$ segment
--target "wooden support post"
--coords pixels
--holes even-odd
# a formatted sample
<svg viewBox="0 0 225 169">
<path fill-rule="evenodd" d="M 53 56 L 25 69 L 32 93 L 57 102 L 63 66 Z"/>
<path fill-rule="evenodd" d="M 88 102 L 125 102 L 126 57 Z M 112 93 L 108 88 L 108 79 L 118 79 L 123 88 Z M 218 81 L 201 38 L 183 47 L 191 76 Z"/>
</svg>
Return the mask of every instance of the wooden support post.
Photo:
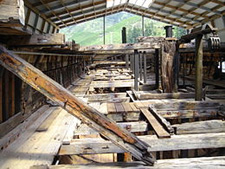
<svg viewBox="0 0 225 169">
<path fill-rule="evenodd" d="M 155 86 L 157 90 L 159 87 L 159 49 L 155 49 Z"/>
<path fill-rule="evenodd" d="M 131 54 L 130 59 L 130 65 L 132 73 L 133 75 L 134 73 L 134 54 Z"/>
<path fill-rule="evenodd" d="M 3 122 L 3 86 L 2 88 L 3 82 L 3 77 L 4 69 L 1 65 L 0 68 L 0 123 Z"/>
<path fill-rule="evenodd" d="M 134 89 L 137 91 L 139 91 L 139 54 L 137 50 L 134 50 Z"/>
<path fill-rule="evenodd" d="M 185 82 L 186 79 L 185 78 L 187 70 L 187 57 L 185 54 L 183 57 L 183 87 L 187 86 L 186 85 L 186 80 Z"/>
<path fill-rule="evenodd" d="M 126 27 L 123 27 L 122 30 L 122 43 L 127 43 L 126 34 Z"/>
<path fill-rule="evenodd" d="M 105 16 L 103 16 L 103 42 L 104 46 L 106 43 L 106 39 L 105 34 L 106 34 L 105 29 Z"/>
<path fill-rule="evenodd" d="M 202 91 L 203 79 L 202 75 L 203 63 L 202 64 L 203 60 L 203 44 L 202 39 L 203 35 L 198 35 L 195 40 L 196 40 L 196 64 L 195 62 L 196 67 L 195 84 L 195 100 L 197 101 L 201 101 L 202 99 Z"/>
<path fill-rule="evenodd" d="M 144 61 L 143 70 L 144 68 L 143 72 L 144 70 L 144 83 L 148 82 L 147 81 L 147 64 L 146 53 L 144 50 L 143 57 L 143 63 Z"/>
<path fill-rule="evenodd" d="M 139 52 L 139 64 L 140 64 L 139 68 L 140 72 L 139 70 L 140 74 L 140 80 L 141 82 L 143 78 L 141 77 L 143 77 L 142 73 L 143 73 L 142 69 L 143 71 L 142 61 L 143 63 L 142 55 L 143 57 L 142 52 Z"/>
<path fill-rule="evenodd" d="M 129 58 L 127 57 L 129 57 L 127 53 L 125 56 L 126 66 L 127 70 L 129 67 Z"/>
<path fill-rule="evenodd" d="M 144 17 L 142 14 L 142 36 L 145 36 L 145 26 L 144 28 L 145 24 L 144 20 L 145 22 Z"/>
<path fill-rule="evenodd" d="M 82 122 L 87 124 L 90 127 L 97 131 L 105 137 L 110 140 L 116 145 L 130 153 L 137 159 L 142 161 L 149 165 L 153 165 L 155 160 L 149 152 L 149 145 L 139 139 L 134 135 L 117 125 L 116 122 L 108 118 L 97 110 L 90 106 L 86 103 L 80 99 L 74 96 L 73 94 L 63 87 L 30 64 L 19 57 L 6 50 L 4 47 L 0 46 L 0 64 L 12 72 L 35 89 L 53 101 L 64 109 L 69 113 L 81 120 Z"/>
</svg>

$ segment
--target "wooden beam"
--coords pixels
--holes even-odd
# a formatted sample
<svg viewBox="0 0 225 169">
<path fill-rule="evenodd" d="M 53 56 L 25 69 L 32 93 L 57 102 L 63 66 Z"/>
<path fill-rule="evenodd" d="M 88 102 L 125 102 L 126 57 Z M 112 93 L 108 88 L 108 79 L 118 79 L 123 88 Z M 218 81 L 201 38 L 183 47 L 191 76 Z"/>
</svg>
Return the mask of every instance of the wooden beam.
<svg viewBox="0 0 225 169">
<path fill-rule="evenodd" d="M 206 121 L 190 122 L 187 123 L 177 124 L 171 126 L 175 128 L 176 134 L 193 134 L 210 133 L 220 133 L 225 132 L 225 121 L 219 120 L 210 120 Z"/>
<path fill-rule="evenodd" d="M 92 46 L 80 47 L 79 51 L 87 51 L 91 52 L 100 51 L 115 51 L 126 50 L 130 50 L 132 51 L 136 49 L 140 50 L 143 49 L 155 49 L 160 48 L 160 45 L 157 43 L 153 43 L 141 42 L 143 43 L 127 44 L 118 44 L 102 45 L 96 45 Z M 124 62 L 123 62 L 124 64 L 126 63 Z"/>
<path fill-rule="evenodd" d="M 149 169 L 165 169 L 165 168 L 169 169 L 180 168 L 178 169 L 197 168 L 214 168 L 221 169 L 224 167 L 225 163 L 225 156 L 219 156 L 217 157 L 207 157 L 189 158 L 169 159 L 158 160 L 156 164 L 153 166 L 145 166 L 143 163 L 135 161 L 136 162 L 120 162 L 114 163 L 116 162 L 110 163 L 100 163 L 77 165 L 62 165 L 64 164 L 57 165 L 53 165 L 49 166 L 45 165 L 37 165 L 30 168 L 31 169 L 62 169 L 60 168 L 67 169 L 82 169 L 86 168 L 99 169 L 112 169 L 110 168 L 117 169 L 144 169 L 142 168 Z"/>
<path fill-rule="evenodd" d="M 156 99 L 189 99 L 193 98 L 194 100 L 195 94 L 196 93 L 178 93 L 180 92 L 174 93 L 147 93 L 135 92 L 135 95 L 137 99 L 141 100 Z"/>
<path fill-rule="evenodd" d="M 24 7 L 24 3 L 23 0 L 1 0 L 0 9 L 1 13 L 0 14 L 0 26 L 15 27 L 22 27 L 25 23 Z"/>
<path fill-rule="evenodd" d="M 204 148 L 208 149 L 213 148 L 223 148 L 225 145 L 225 133 L 208 133 L 206 134 L 195 134 L 175 135 L 171 135 L 171 138 L 168 138 L 160 139 L 155 136 L 151 135 L 139 136 L 137 137 L 144 141 L 148 142 L 151 147 L 150 151 L 153 152 L 166 151 L 185 150 L 200 149 Z M 90 154 L 113 153 L 124 153 L 125 151 L 114 145 L 108 141 L 101 139 L 97 138 L 99 139 L 80 139 L 72 140 L 70 144 L 71 145 L 62 145 L 60 151 L 59 150 L 59 155 L 65 155 L 86 154 Z"/>
<path fill-rule="evenodd" d="M 118 122 L 117 124 L 123 128 L 131 132 L 146 132 L 148 127 L 148 124 L 144 121 L 139 121 L 137 122 Z M 99 133 L 89 127 L 85 124 L 81 124 L 77 129 L 75 132 L 74 136 L 87 135 L 99 134 Z"/>
<path fill-rule="evenodd" d="M 141 109 L 141 111 L 144 115 L 154 130 L 159 138 L 169 138 L 170 136 L 170 135 L 163 127 L 159 122 L 152 114 L 152 113 L 147 110 L 149 109 Z"/>
<path fill-rule="evenodd" d="M 195 66 L 196 70 L 195 75 L 195 100 L 197 101 L 201 101 L 202 99 L 202 94 L 203 78 L 203 73 L 202 75 L 203 71 L 203 40 L 202 42 L 203 35 L 198 35 L 196 38 L 196 57 Z"/>
<path fill-rule="evenodd" d="M 155 160 L 153 159 L 152 155 L 148 153 L 148 145 L 140 140 L 135 136 L 126 130 L 118 126 L 114 121 L 109 119 L 97 110 L 88 105 L 80 99 L 76 97 L 71 93 L 60 85 L 51 79 L 39 70 L 19 57 L 11 53 L 1 46 L 0 49 L 0 61 L 1 65 L 8 69 L 27 83 L 35 89 L 53 101 L 64 109 L 69 113 L 76 117 L 97 131 L 117 145 L 123 149 L 131 153 L 135 158 L 144 162 L 149 165 L 153 164 Z"/>
<path fill-rule="evenodd" d="M 0 67 L 0 123 L 4 122 L 3 121 L 3 85 L 2 87 L 3 83 L 3 77 L 4 69 L 1 65 Z"/>
<path fill-rule="evenodd" d="M 19 36 L 15 39 L 13 36 L 8 42 L 8 45 L 11 46 L 43 46 L 48 45 L 46 46 L 53 45 L 64 45 L 65 43 L 65 35 L 60 33 L 56 33 L 58 34 L 34 34 L 30 36 Z"/>
</svg>

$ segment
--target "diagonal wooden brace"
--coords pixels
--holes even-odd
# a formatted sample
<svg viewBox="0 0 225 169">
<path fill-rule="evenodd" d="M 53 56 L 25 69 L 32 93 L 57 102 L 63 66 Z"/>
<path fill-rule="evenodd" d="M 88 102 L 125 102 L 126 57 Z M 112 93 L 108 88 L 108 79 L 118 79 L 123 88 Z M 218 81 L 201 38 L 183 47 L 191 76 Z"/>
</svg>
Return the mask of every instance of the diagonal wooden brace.
<svg viewBox="0 0 225 169">
<path fill-rule="evenodd" d="M 155 160 L 153 156 L 148 152 L 149 145 L 139 139 L 134 135 L 126 130 L 117 125 L 114 121 L 108 118 L 97 110 L 87 104 L 75 96 L 70 92 L 62 86 L 47 76 L 39 70 L 21 58 L 15 55 L 6 49 L 2 46 L 0 46 L 0 64 L 10 71 L 16 75 L 35 89 L 56 103 L 68 112 L 79 119 L 90 127 L 94 129 L 110 140 L 116 145 L 123 149 L 127 152 L 130 152 L 136 159 L 144 162 L 149 165 L 153 165 Z"/>
</svg>

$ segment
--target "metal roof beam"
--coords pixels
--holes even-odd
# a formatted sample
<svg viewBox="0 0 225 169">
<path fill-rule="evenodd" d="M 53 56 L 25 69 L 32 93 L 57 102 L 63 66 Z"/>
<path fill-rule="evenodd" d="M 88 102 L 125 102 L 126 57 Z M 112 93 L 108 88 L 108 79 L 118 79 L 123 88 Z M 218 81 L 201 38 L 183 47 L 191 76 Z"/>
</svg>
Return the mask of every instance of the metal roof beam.
<svg viewBox="0 0 225 169">
<path fill-rule="evenodd" d="M 174 1 L 184 4 L 191 6 L 197 9 L 197 8 L 208 11 L 214 13 L 218 15 L 222 15 L 221 12 L 215 11 L 214 11 L 211 9 L 207 7 L 196 4 L 191 2 L 187 2 L 186 0 L 174 0 Z M 206 2 L 209 3 L 207 2 L 211 2 L 207 0 Z"/>
<path fill-rule="evenodd" d="M 177 17 L 186 19 L 190 21 L 193 21 L 192 18 L 191 18 L 184 16 L 174 13 L 171 11 L 172 12 L 158 8 L 152 7 L 151 5 L 150 9 L 157 10 L 161 9 L 160 10 L 160 12 L 167 13 L 165 14 L 173 15 Z M 167 19 L 167 16 L 166 17 Z"/>
<path fill-rule="evenodd" d="M 92 11 L 94 12 L 87 15 L 85 15 L 85 18 L 81 17 L 77 17 L 76 20 L 77 23 L 80 23 L 86 21 L 91 20 L 95 18 L 98 18 L 103 16 L 110 15 L 113 13 L 117 13 L 121 11 L 123 11 L 124 7 L 124 3 L 123 5 L 118 5 L 120 6 L 118 11 L 118 7 L 117 9 L 113 9 L 113 12 L 111 9 L 113 8 L 109 8 L 108 7 L 109 11 L 106 11 L 106 9 L 100 11 L 96 11 L 96 15 L 94 11 Z M 71 19 L 67 21 L 65 21 L 68 25 L 72 25 L 76 23 L 73 23 Z M 65 26 L 59 23 L 60 24 L 57 24 L 60 28 L 65 27 Z"/>
<path fill-rule="evenodd" d="M 77 6 L 71 9 L 70 10 L 71 14 L 72 13 L 76 11 L 81 10 L 81 7 L 84 11 L 85 10 L 88 8 L 92 8 L 93 5 L 95 6 L 104 5 L 106 4 L 105 1 L 101 1 L 99 2 L 95 2 L 94 4 L 83 5 L 81 6 Z M 56 12 L 56 13 L 58 16 L 67 14 L 67 11 L 64 11 L 60 12 Z M 55 16 L 51 15 L 47 15 L 47 17 L 51 19 L 51 18 Z M 65 7 L 67 7 L 66 4 Z"/>
<path fill-rule="evenodd" d="M 80 10 L 75 13 L 71 14 L 71 15 L 76 21 L 76 18 L 82 15 L 84 15 L 84 13 Z M 88 9 L 90 10 L 86 10 L 85 13 L 86 14 L 91 13 L 91 12 L 95 13 L 96 12 L 92 9 Z M 99 10 L 103 10 L 106 8 L 102 7 L 98 7 L 100 8 L 95 8 L 97 12 Z M 64 17 L 60 17 L 62 21 L 63 20 L 65 20 L 70 17 L 66 16 L 62 16 Z M 53 22 L 57 21 L 57 19 L 52 19 Z"/>
<path fill-rule="evenodd" d="M 39 2 L 41 1 L 34 3 L 31 4 L 36 7 L 43 5 L 44 2 L 46 4 L 58 1 L 59 0 L 43 0 L 43 4 L 42 2 Z"/>
<path fill-rule="evenodd" d="M 74 0 L 74 1 L 63 4 L 67 7 L 74 6 L 75 4 L 85 2 L 90 0 Z M 58 6 L 51 7 L 51 10 L 55 10 L 53 11 L 59 10 L 64 8 L 64 6 L 60 5 L 56 5 Z M 44 13 L 45 14 L 49 12 L 48 10 L 41 10 L 40 13 Z"/>
</svg>

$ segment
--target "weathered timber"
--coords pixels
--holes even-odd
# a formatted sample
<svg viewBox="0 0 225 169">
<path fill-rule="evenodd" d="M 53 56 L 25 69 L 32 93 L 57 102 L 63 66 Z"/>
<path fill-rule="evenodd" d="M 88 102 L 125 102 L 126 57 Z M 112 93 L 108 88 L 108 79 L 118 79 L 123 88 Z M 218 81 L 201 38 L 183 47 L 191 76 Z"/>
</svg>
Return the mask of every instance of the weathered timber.
<svg viewBox="0 0 225 169">
<path fill-rule="evenodd" d="M 157 110 L 153 107 L 155 106 L 151 106 L 150 105 L 149 110 L 151 113 L 158 121 L 168 133 L 174 133 L 174 130 L 171 125 L 170 122 L 169 122 L 163 117 L 158 113 L 157 114 Z"/>
<path fill-rule="evenodd" d="M 141 100 L 156 99 L 187 99 L 194 98 L 195 94 L 196 93 L 178 93 L 180 92 L 176 93 L 149 93 L 145 92 L 147 93 L 141 92 L 135 92 L 135 95 L 137 99 Z"/>
<path fill-rule="evenodd" d="M 202 168 L 209 169 L 214 168 L 219 169 L 223 169 L 225 164 L 225 156 L 220 156 L 218 157 L 209 157 L 189 158 L 169 159 L 158 160 L 156 164 L 153 166 L 146 166 L 141 162 L 132 162 L 102 163 L 87 164 L 79 165 L 61 165 L 63 164 L 57 165 L 53 165 L 49 166 L 45 165 L 39 165 L 33 166 L 29 169 L 63 169 L 88 169 L 86 168 L 98 169 L 144 169 L 142 168 L 149 169 L 175 169 L 173 168 L 185 169 Z"/>
<path fill-rule="evenodd" d="M 215 109 L 219 109 L 221 105 L 217 102 L 211 101 L 183 101 L 177 100 L 179 101 L 168 101 L 155 103 L 154 106 L 157 110 L 166 110 L 170 111 L 175 110 L 200 110 Z"/>
<path fill-rule="evenodd" d="M 152 152 L 163 151 L 185 150 L 198 149 L 204 148 L 208 149 L 213 148 L 223 148 L 225 145 L 225 133 L 208 133 L 206 134 L 195 134 L 175 135 L 171 135 L 171 138 L 167 138 L 161 139 L 157 138 L 157 136 L 153 135 L 138 136 L 138 138 L 150 144 Z M 119 148 L 108 141 L 101 139 L 97 138 L 99 139 L 76 139 L 71 141 L 70 145 L 61 146 L 61 148 L 59 152 L 59 155 L 86 154 L 87 147 L 89 147 L 89 153 L 96 154 L 101 153 L 105 153 L 107 150 L 107 144 L 110 148 L 107 153 L 120 153 L 125 152 L 124 150 L 120 149 Z M 109 151 L 112 150 L 114 151 Z"/>
<path fill-rule="evenodd" d="M 92 128 L 93 128 L 104 136 L 110 140 L 115 144 L 131 153 L 133 156 L 139 160 L 141 160 L 150 165 L 152 165 L 155 161 L 152 156 L 148 151 L 148 145 L 140 140 L 135 136 L 126 130 L 120 127 L 112 120 L 108 118 L 95 109 L 88 105 L 80 99 L 75 97 L 74 95 L 57 83 L 44 74 L 39 70 L 19 57 L 6 50 L 2 45 L 0 48 L 0 61 L 1 65 L 8 69 L 27 83 L 37 90 L 50 99 L 55 102 L 64 109 L 71 114 L 75 116 L 83 122 L 87 124 Z"/>
<path fill-rule="evenodd" d="M 171 42 L 165 41 L 162 45 L 161 70 L 161 78 L 162 88 L 165 93 L 171 93 L 176 91 L 175 79 L 174 74 L 174 67 L 176 66 L 174 62 L 174 59 L 176 51 L 176 44 L 173 42 Z"/>
<path fill-rule="evenodd" d="M 203 121 L 187 123 L 177 124 L 171 126 L 175 128 L 176 134 L 192 134 L 209 133 L 220 133 L 225 132 L 225 122 L 221 120 L 210 120 L 206 121 Z"/>
<path fill-rule="evenodd" d="M 117 124 L 123 128 L 124 128 L 131 132 L 143 132 L 147 131 L 147 123 L 144 121 L 140 121 L 136 122 L 118 122 Z M 98 134 L 99 133 L 89 127 L 85 124 L 81 124 L 74 133 L 75 136 L 86 135 Z"/>
<path fill-rule="evenodd" d="M 117 80 L 115 81 L 103 81 L 100 83 L 96 81 L 92 81 L 90 85 L 90 87 L 97 88 L 110 88 L 114 87 L 117 88 L 126 87 L 130 87 L 130 88 L 134 86 L 134 84 L 133 80 Z"/>
<path fill-rule="evenodd" d="M 157 110 L 158 114 L 159 114 L 166 119 L 180 119 L 197 118 L 202 118 L 200 117 L 205 118 L 203 117 L 208 118 L 214 118 L 218 117 L 218 113 L 221 112 L 215 109 L 210 109 L 212 110 Z"/>
<path fill-rule="evenodd" d="M 0 17 L 0 27 L 4 26 L 5 27 L 22 27 L 25 23 L 24 7 L 24 3 L 23 0 L 2 0 L 0 6 L 0 12 L 1 10 Z"/>
<path fill-rule="evenodd" d="M 203 73 L 202 75 L 203 71 L 203 43 L 202 41 L 203 35 L 199 35 L 198 37 L 197 35 L 195 42 L 196 40 L 196 58 L 195 65 L 196 69 L 195 78 L 195 100 L 197 101 L 201 101 L 202 99 L 202 94 L 203 78 Z"/>
<path fill-rule="evenodd" d="M 47 131 L 51 124 L 54 120 L 59 114 L 59 113 L 61 110 L 61 108 L 56 109 L 58 110 L 52 112 L 48 117 L 36 130 L 36 131 L 41 132 Z"/>
<path fill-rule="evenodd" d="M 135 50 L 134 53 L 134 90 L 139 91 L 139 72 L 140 74 L 139 69 L 139 54 L 137 50 Z"/>
<path fill-rule="evenodd" d="M 92 46 L 80 47 L 79 51 L 91 51 L 95 52 L 100 51 L 114 51 L 127 50 L 144 49 L 151 49 L 160 48 L 160 45 L 157 43 L 148 43 L 142 42 L 144 43 L 126 44 L 118 44 L 102 45 L 96 45 Z"/>
<path fill-rule="evenodd" d="M 0 129 L 1 135 L 2 137 L 5 133 L 6 135 L 0 139 L 0 145 L 1 149 L 3 149 L 5 148 L 17 138 L 22 133 L 36 120 L 37 120 L 40 115 L 44 113 L 48 108 L 49 110 L 49 106 L 45 105 L 32 114 L 27 114 L 19 113 L 14 116 L 4 123 L 0 124 Z M 48 115 L 49 115 L 53 109 L 51 109 L 45 114 Z M 13 130 L 11 129 L 16 128 Z M 45 119 L 47 117 L 46 115 Z M 9 132 L 10 131 L 12 132 Z"/>
<path fill-rule="evenodd" d="M 37 46 L 54 45 L 64 45 L 65 43 L 65 35 L 60 33 L 56 33 L 58 34 L 34 34 L 30 36 L 19 36 L 16 38 L 12 37 L 8 42 L 8 45 L 13 46 Z"/>
<path fill-rule="evenodd" d="M 152 114 L 152 113 L 147 110 L 149 109 L 141 109 L 141 111 L 144 115 L 152 127 L 159 138 L 169 138 L 170 136 L 170 135 L 163 127 L 159 122 Z"/>
</svg>

